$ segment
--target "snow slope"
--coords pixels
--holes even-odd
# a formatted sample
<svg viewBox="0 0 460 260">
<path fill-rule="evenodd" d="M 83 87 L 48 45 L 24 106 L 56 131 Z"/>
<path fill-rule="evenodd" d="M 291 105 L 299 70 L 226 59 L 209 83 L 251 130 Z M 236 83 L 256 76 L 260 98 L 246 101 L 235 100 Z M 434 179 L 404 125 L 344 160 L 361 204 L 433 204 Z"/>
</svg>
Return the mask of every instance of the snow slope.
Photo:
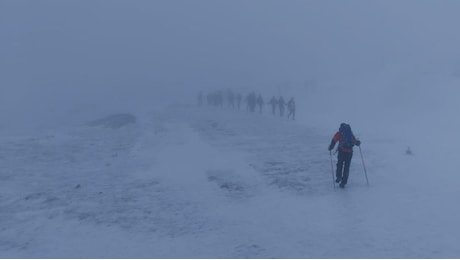
<svg viewBox="0 0 460 260">
<path fill-rule="evenodd" d="M 333 188 L 330 160 L 327 146 L 335 129 L 320 128 L 266 114 L 252 114 L 242 111 L 181 106 L 138 115 L 134 121 L 112 116 L 85 126 L 62 128 L 39 136 L 2 137 L 0 147 L 0 257 L 5 258 L 457 258 L 460 254 L 458 243 L 460 238 L 459 209 L 455 206 L 459 193 L 453 167 L 440 168 L 436 163 L 447 159 L 415 147 L 413 156 L 405 155 L 398 138 L 366 135 L 362 147 L 370 182 L 367 187 L 359 152 L 355 150 L 348 187 L 344 190 Z"/>
</svg>

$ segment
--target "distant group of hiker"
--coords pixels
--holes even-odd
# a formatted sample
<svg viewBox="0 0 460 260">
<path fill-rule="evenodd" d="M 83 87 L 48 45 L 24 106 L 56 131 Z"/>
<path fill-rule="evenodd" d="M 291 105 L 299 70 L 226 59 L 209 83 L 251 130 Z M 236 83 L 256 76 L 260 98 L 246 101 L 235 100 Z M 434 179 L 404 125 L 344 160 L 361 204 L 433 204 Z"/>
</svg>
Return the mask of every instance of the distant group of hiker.
<svg viewBox="0 0 460 260">
<path fill-rule="evenodd" d="M 240 109 L 243 101 L 246 103 L 246 110 L 250 112 L 255 112 L 257 107 L 259 113 L 262 113 L 265 103 L 263 98 L 261 94 L 257 95 L 254 91 L 250 93 L 243 98 L 242 94 L 240 93 L 235 94 L 233 91 L 229 90 L 225 91 L 219 90 L 208 93 L 206 96 L 206 101 L 208 106 L 223 107 L 225 102 L 227 106 L 233 109 Z M 287 118 L 292 118 L 290 119 L 295 120 L 296 109 L 296 105 L 293 97 L 286 103 L 282 95 L 277 99 L 274 95 L 267 104 L 271 105 L 273 115 L 276 115 L 276 112 L 279 111 L 279 116 L 284 117 L 286 107 L 288 110 Z M 204 105 L 204 94 L 201 90 L 198 94 L 198 102 L 199 106 Z"/>
</svg>

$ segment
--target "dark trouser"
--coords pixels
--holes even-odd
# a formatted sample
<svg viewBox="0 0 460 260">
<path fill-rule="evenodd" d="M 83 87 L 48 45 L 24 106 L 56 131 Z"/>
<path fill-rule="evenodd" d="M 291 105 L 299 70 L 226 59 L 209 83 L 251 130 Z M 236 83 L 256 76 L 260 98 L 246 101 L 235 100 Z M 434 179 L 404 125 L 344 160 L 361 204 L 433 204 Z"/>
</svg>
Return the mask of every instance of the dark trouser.
<svg viewBox="0 0 460 260">
<path fill-rule="evenodd" d="M 288 117 L 289 119 L 292 114 L 292 119 L 294 119 L 295 115 L 295 110 L 294 109 L 290 109 L 289 112 Z"/>
<path fill-rule="evenodd" d="M 336 175 L 337 178 L 341 178 L 343 184 L 347 184 L 347 181 L 349 176 L 349 172 L 351 161 L 353 154 L 353 152 L 343 152 L 339 151 L 338 156 L 337 168 Z"/>
</svg>

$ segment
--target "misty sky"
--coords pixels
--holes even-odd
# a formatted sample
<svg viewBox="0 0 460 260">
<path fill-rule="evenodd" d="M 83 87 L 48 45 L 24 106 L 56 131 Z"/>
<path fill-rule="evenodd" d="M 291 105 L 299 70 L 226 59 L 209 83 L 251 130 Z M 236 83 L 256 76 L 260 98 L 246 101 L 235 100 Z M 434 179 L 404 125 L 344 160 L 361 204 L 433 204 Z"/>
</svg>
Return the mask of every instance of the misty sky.
<svg viewBox="0 0 460 260">
<path fill-rule="evenodd" d="M 446 63 L 460 65 L 460 35 L 457 28 L 460 23 L 460 1 L 424 0 L 347 1 L 243 0 L 163 0 L 125 0 L 52 0 L 8 1 L 0 0 L 0 82 L 2 110 L 7 110 L 21 103 L 35 104 L 54 103 L 103 98 L 116 103 L 120 96 L 133 95 L 145 96 L 145 93 L 163 93 L 170 91 L 216 87 L 253 88 L 270 88 L 286 82 L 297 84 L 313 78 L 344 80 L 395 69 L 420 70 Z"/>
</svg>

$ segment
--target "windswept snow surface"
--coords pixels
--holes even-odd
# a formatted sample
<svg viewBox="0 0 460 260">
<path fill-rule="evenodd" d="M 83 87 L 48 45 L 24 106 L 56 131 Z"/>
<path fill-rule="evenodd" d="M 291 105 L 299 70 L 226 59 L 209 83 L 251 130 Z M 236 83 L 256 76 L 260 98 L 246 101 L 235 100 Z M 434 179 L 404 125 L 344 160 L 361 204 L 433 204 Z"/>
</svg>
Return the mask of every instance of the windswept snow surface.
<svg viewBox="0 0 460 260">
<path fill-rule="evenodd" d="M 344 190 L 333 187 L 330 158 L 327 148 L 335 129 L 324 129 L 269 115 L 226 109 L 214 109 L 206 107 L 181 106 L 139 115 L 127 116 L 129 123 L 110 122 L 124 117 L 95 118 L 92 124 L 56 130 L 40 136 L 3 137 L 0 144 L 0 258 L 459 258 L 460 225 L 458 179 L 453 169 L 439 167 L 438 163 L 453 159 L 415 147 L 413 155 L 405 155 L 400 140 L 366 134 L 362 147 L 370 183 L 367 187 L 359 150 L 355 149 L 348 186 Z"/>
</svg>

